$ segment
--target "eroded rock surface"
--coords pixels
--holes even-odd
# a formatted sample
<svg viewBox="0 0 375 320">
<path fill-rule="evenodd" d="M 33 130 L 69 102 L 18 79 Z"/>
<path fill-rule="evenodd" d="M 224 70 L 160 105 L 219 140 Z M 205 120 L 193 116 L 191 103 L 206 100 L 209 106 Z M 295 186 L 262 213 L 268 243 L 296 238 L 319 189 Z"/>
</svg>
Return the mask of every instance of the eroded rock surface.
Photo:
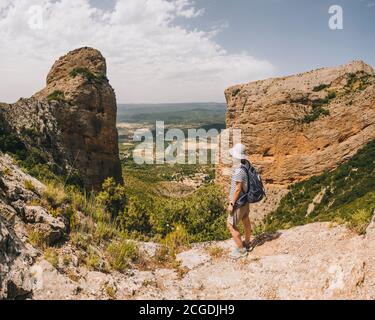
<svg viewBox="0 0 375 320">
<path fill-rule="evenodd" d="M 47 87 L 29 99 L 23 99 L 12 105 L 0 104 L 0 123 L 9 132 L 17 135 L 29 148 L 36 147 L 41 151 L 47 162 L 52 163 L 56 166 L 56 170 L 66 175 L 77 172 L 87 189 L 99 189 L 104 180 L 108 177 L 113 177 L 118 182 L 122 182 L 122 177 L 118 146 L 118 135 L 116 127 L 117 106 L 115 93 L 106 76 L 106 61 L 99 51 L 91 48 L 82 48 L 73 51 L 62 57 L 54 64 L 47 78 Z"/>
<path fill-rule="evenodd" d="M 23 172 L 13 163 L 13 159 L 6 155 L 0 154 L 0 298 L 9 299 L 23 299 L 32 297 L 33 289 L 33 277 L 31 271 L 31 267 L 35 262 L 37 255 L 37 251 L 30 243 L 30 234 L 41 234 L 50 245 L 56 244 L 62 241 L 66 235 L 66 224 L 59 218 L 55 218 L 50 215 L 45 208 L 30 206 L 30 203 L 40 198 L 40 194 L 45 190 L 45 186 L 37 180 Z"/>
<path fill-rule="evenodd" d="M 289 77 L 272 79 L 240 85 L 229 88 L 225 92 L 228 106 L 227 115 L 227 128 L 242 129 L 242 141 L 247 147 L 253 162 L 262 173 L 270 195 L 265 203 L 254 207 L 255 215 L 262 217 L 274 209 L 286 191 L 287 186 L 331 170 L 352 157 L 362 147 L 375 138 L 375 78 L 374 69 L 362 62 L 357 61 L 340 67 L 321 69 Z M 224 186 L 228 185 L 230 170 L 224 165 L 218 165 L 217 179 Z"/>
</svg>

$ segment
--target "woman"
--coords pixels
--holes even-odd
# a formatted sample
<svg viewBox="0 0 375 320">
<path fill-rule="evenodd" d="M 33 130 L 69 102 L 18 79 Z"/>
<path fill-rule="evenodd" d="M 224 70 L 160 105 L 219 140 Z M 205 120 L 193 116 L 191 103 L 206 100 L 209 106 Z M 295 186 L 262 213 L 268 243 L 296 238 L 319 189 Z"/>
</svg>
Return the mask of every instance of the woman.
<svg viewBox="0 0 375 320">
<path fill-rule="evenodd" d="M 245 194 L 249 191 L 248 180 L 248 171 L 250 168 L 250 163 L 246 154 L 246 147 L 241 144 L 237 144 L 234 148 L 230 150 L 230 154 L 233 158 L 234 164 L 234 172 L 232 178 L 228 212 L 229 214 L 227 224 L 229 230 L 237 247 L 231 254 L 231 258 L 236 260 L 246 256 L 251 249 L 250 246 L 252 231 L 250 219 L 250 208 L 249 203 L 242 207 L 237 209 L 236 205 L 237 201 Z M 239 222 L 243 223 L 245 230 L 245 241 L 243 242 L 241 238 L 241 234 L 238 228 Z"/>
</svg>

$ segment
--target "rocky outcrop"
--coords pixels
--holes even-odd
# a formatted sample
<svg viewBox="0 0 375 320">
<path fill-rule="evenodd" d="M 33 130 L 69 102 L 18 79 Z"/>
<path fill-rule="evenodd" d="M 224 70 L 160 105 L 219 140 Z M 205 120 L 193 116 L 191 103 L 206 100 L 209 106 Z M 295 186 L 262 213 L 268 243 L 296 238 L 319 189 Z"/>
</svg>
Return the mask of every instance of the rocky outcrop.
<svg viewBox="0 0 375 320">
<path fill-rule="evenodd" d="M 0 216 L 0 299 L 24 299 L 29 297 L 32 293 L 32 278 L 29 269 L 30 266 L 28 254 L 23 249 L 23 245 L 21 242 L 11 230 L 8 226 L 6 221 Z"/>
<path fill-rule="evenodd" d="M 99 189 L 106 177 L 114 177 L 117 182 L 122 182 L 121 168 L 118 149 L 118 135 L 116 127 L 116 119 L 117 109 L 115 93 L 106 76 L 106 61 L 99 51 L 91 48 L 82 48 L 73 51 L 59 59 L 53 66 L 48 75 L 46 88 L 39 92 L 29 99 L 23 99 L 12 105 L 0 104 L 0 117 L 4 126 L 11 132 L 15 132 L 28 147 L 37 147 L 47 157 L 47 161 L 56 165 L 57 169 L 66 175 L 73 172 L 78 173 L 86 189 Z"/>
<path fill-rule="evenodd" d="M 0 154 L 0 298 L 11 299 L 23 299 L 32 297 L 33 287 L 33 278 L 30 267 L 35 263 L 37 252 L 29 242 L 30 234 L 42 236 L 44 241 L 51 246 L 60 242 L 65 238 L 67 229 L 64 221 L 60 218 L 54 218 L 44 208 L 31 205 L 32 202 L 41 198 L 39 194 L 45 190 L 45 186 L 37 180 L 21 171 L 17 166 L 13 164 L 13 159 L 6 155 Z"/>
<path fill-rule="evenodd" d="M 353 156 L 358 150 L 375 137 L 375 73 L 371 67 L 362 62 L 353 62 L 336 68 L 321 69 L 289 77 L 272 79 L 231 87 L 225 91 L 228 106 L 227 115 L 227 128 L 242 129 L 242 142 L 247 146 L 252 161 L 261 171 L 269 192 L 269 198 L 264 204 L 254 206 L 255 216 L 263 216 L 271 210 L 276 209 L 278 202 L 286 192 L 289 185 L 333 169 Z M 217 171 L 218 181 L 224 185 L 228 183 L 230 172 L 226 166 L 221 164 Z"/>
</svg>

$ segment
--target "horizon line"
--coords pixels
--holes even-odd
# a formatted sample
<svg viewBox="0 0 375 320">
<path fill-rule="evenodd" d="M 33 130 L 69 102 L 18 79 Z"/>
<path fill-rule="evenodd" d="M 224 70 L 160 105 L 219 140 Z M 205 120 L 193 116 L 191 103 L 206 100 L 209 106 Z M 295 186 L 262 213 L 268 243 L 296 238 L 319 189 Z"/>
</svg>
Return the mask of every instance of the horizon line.
<svg viewBox="0 0 375 320">
<path fill-rule="evenodd" d="M 131 102 L 117 102 L 117 105 L 158 105 L 164 104 L 165 105 L 187 104 L 226 104 L 226 102 L 224 100 L 223 102 L 207 101 L 203 102 L 202 101 L 198 102 L 135 102 L 137 103 Z"/>
</svg>

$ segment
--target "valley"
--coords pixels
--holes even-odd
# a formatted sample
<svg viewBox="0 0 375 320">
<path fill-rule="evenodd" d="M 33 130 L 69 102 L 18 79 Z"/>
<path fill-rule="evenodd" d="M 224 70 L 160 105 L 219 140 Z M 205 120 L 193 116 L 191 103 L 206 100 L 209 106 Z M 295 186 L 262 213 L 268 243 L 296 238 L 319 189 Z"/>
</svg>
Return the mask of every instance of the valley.
<svg viewBox="0 0 375 320">
<path fill-rule="evenodd" d="M 118 119 L 117 128 L 119 132 L 119 147 L 124 176 L 129 180 L 138 179 L 147 184 L 162 196 L 173 197 L 183 197 L 192 194 L 199 188 L 205 185 L 214 183 L 215 177 L 215 168 L 208 155 L 209 164 L 190 164 L 138 165 L 134 162 L 133 155 L 134 150 L 140 142 L 134 142 L 134 135 L 136 131 L 151 131 L 155 135 L 155 126 L 157 121 L 163 121 L 165 124 L 165 130 L 174 129 L 181 130 L 186 133 L 186 139 L 183 148 L 188 151 L 191 150 L 198 151 L 198 148 L 204 152 L 210 153 L 211 149 L 218 146 L 208 144 L 205 150 L 202 145 L 188 139 L 187 131 L 190 129 L 203 129 L 208 131 L 212 129 L 220 130 L 225 129 L 225 116 L 226 108 L 225 104 L 213 103 L 192 103 L 186 104 L 128 105 L 120 104 L 118 107 Z"/>
</svg>

